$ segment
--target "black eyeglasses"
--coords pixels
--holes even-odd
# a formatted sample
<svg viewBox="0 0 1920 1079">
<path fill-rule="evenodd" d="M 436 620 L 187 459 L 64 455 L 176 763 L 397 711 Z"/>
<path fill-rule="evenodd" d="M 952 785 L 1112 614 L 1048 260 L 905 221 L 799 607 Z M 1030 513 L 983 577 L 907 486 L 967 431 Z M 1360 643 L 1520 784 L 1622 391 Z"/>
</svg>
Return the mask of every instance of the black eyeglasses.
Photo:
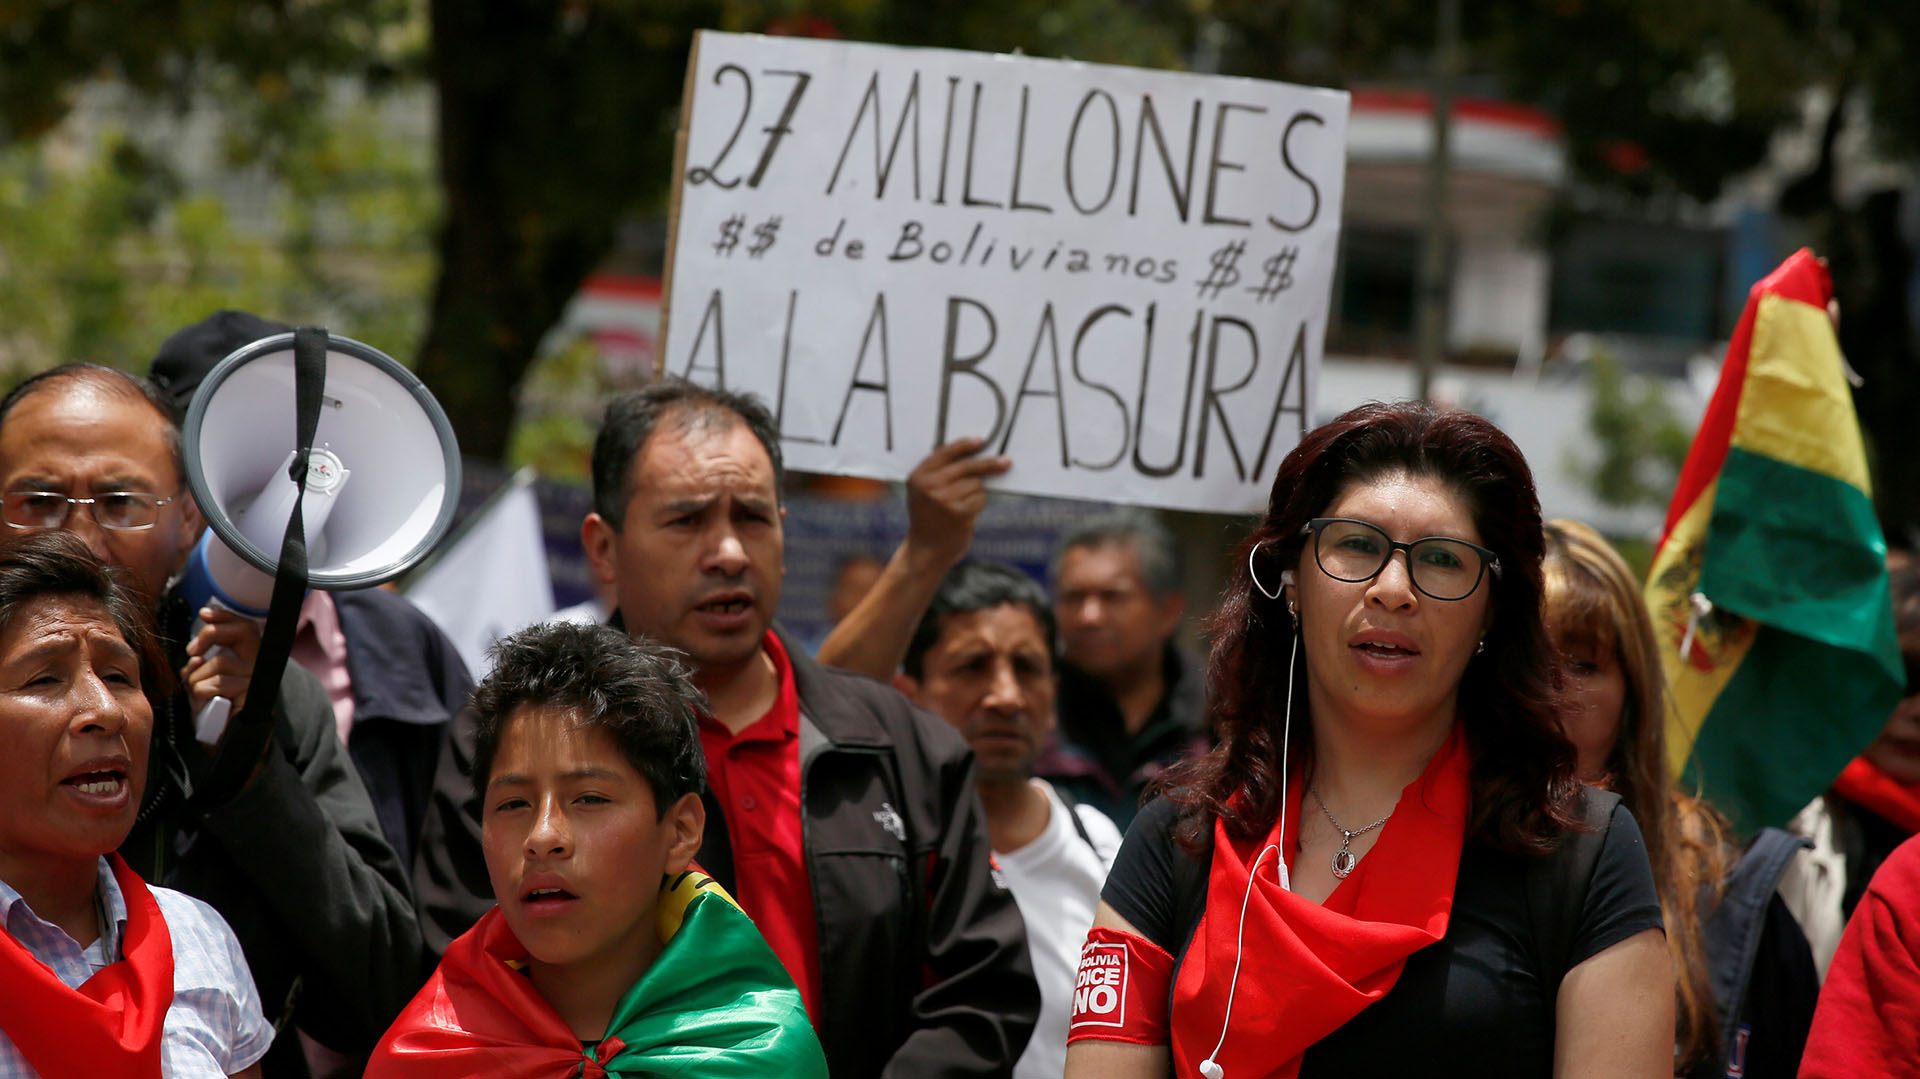
<svg viewBox="0 0 1920 1079">
<path fill-rule="evenodd" d="M 1383 571 L 1395 551 L 1405 551 L 1410 581 L 1420 592 L 1436 600 L 1449 601 L 1463 599 L 1473 593 L 1488 570 L 1497 578 L 1501 567 L 1495 551 L 1467 541 L 1446 537 L 1428 537 L 1405 543 L 1392 540 L 1384 531 L 1368 522 L 1344 518 L 1314 518 L 1303 527 L 1301 535 L 1313 535 L 1315 559 L 1321 570 L 1334 579 L 1352 583 L 1370 581 Z"/>
<path fill-rule="evenodd" d="M 142 492 L 123 491 L 102 493 L 89 497 L 71 497 L 55 492 L 33 491 L 10 491 L 0 496 L 0 518 L 11 528 L 27 530 L 59 528 L 66 523 L 74 505 L 84 505 L 101 528 L 118 531 L 136 531 L 152 528 L 157 522 L 160 508 L 176 500 L 179 493 L 164 497 Z"/>
</svg>

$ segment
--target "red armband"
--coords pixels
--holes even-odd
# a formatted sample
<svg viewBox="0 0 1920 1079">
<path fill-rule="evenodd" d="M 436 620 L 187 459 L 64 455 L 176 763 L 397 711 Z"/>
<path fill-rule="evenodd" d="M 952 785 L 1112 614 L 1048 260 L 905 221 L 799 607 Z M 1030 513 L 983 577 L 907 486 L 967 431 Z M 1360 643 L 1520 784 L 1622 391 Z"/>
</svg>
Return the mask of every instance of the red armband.
<svg viewBox="0 0 1920 1079">
<path fill-rule="evenodd" d="M 1170 1043 L 1168 1020 L 1174 965 L 1172 956 L 1157 945 L 1136 935 L 1097 926 L 1090 931 L 1077 970 L 1067 1042 L 1085 1039 L 1119 1041 L 1150 1045 Z"/>
</svg>

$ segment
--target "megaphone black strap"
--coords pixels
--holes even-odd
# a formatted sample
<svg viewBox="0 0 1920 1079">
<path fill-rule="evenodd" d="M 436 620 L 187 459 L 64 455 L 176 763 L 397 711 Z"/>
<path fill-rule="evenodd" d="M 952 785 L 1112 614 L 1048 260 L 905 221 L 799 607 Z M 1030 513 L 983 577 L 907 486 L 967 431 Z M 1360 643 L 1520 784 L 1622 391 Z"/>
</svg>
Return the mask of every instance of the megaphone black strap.
<svg viewBox="0 0 1920 1079">
<path fill-rule="evenodd" d="M 270 744 L 281 675 L 290 657 L 300 611 L 308 585 L 308 560 L 303 507 L 310 456 L 317 429 L 325 380 L 329 334 L 323 327 L 301 326 L 294 331 L 294 350 L 297 448 L 290 472 L 300 496 L 295 499 L 278 560 L 273 591 L 244 706 L 232 718 L 201 790 L 196 791 L 196 800 L 208 807 L 222 805 L 241 791 L 263 758 Z"/>
</svg>

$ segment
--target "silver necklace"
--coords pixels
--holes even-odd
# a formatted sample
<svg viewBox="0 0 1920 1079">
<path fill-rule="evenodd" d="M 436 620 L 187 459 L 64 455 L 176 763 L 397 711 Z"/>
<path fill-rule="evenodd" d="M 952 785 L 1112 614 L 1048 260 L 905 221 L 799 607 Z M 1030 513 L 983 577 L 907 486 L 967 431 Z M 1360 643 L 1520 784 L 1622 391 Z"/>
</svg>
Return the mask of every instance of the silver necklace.
<svg viewBox="0 0 1920 1079">
<path fill-rule="evenodd" d="M 1311 791 L 1331 826 L 1342 834 L 1343 839 L 1340 847 L 1331 858 L 1331 870 L 1336 877 L 1343 880 L 1354 870 L 1360 857 L 1349 848 L 1352 840 L 1382 826 L 1390 818 L 1392 811 L 1370 824 L 1358 830 L 1347 830 L 1335 818 L 1315 786 Z"/>
</svg>

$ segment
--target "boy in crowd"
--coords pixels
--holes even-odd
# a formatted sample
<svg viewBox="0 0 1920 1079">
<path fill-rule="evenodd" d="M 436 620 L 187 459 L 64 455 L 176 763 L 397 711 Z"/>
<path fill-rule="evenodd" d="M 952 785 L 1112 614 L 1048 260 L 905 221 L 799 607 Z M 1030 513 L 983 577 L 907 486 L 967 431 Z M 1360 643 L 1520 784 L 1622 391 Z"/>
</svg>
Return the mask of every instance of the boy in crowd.
<svg viewBox="0 0 1920 1079">
<path fill-rule="evenodd" d="M 610 402 L 593 454 L 595 510 L 583 521 L 582 540 L 597 577 L 616 592 L 615 627 L 682 650 L 708 703 L 697 721 L 708 775 L 702 866 L 735 895 L 798 986 L 837 1079 L 1002 1079 L 1026 1046 L 1038 1004 L 1019 909 L 991 866 L 971 755 L 958 734 L 887 685 L 821 666 L 775 624 L 784 580 L 783 466 L 775 417 L 757 398 L 668 377 Z M 472 796 L 472 725 L 458 718 L 437 776 L 416 872 L 430 942 L 466 931 L 486 908 L 481 806 Z M 917 606 L 893 635 L 903 641 Z"/>
<path fill-rule="evenodd" d="M 976 758 L 976 781 L 994 855 L 1026 923 L 1028 948 L 1042 999 L 1037 1026 L 1013 1073 L 1014 1079 L 1057 1079 L 1064 1068 L 1067 1027 L 1081 947 L 1099 901 L 1099 892 L 1122 837 L 1112 821 L 1091 806 L 1077 805 L 1031 773 L 1054 725 L 1056 634 L 1046 595 L 1036 582 L 1014 567 L 989 562 L 965 562 L 946 573 L 909 641 L 898 685 L 914 702 L 947 720 L 964 736 Z"/>
<path fill-rule="evenodd" d="M 482 804 L 482 846 L 497 905 L 450 945 L 433 977 L 382 1041 L 367 1072 L 369 1079 L 511 1074 L 518 1076 L 622 1076 L 695 1074 L 712 1079 L 772 1075 L 825 1079 L 825 1060 L 792 981 L 758 932 L 725 892 L 691 865 L 704 833 L 705 764 L 695 718 L 706 703 L 673 649 L 607 627 L 558 622 L 527 629 L 496 646 L 497 663 L 475 694 L 476 730 L 473 787 Z"/>
</svg>

